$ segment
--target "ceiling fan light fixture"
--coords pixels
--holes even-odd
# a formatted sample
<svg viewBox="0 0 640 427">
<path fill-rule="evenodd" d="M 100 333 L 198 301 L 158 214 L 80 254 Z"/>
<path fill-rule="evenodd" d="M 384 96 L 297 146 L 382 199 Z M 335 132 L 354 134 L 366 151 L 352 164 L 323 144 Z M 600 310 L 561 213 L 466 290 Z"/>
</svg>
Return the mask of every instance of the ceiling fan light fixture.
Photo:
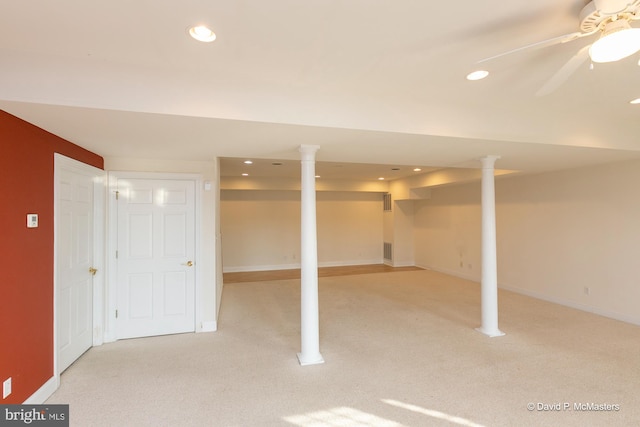
<svg viewBox="0 0 640 427">
<path fill-rule="evenodd" d="M 612 21 L 605 24 L 601 37 L 590 47 L 589 54 L 592 61 L 598 63 L 614 62 L 632 55 L 640 50 L 640 29 L 631 27 L 628 21 L 624 19 Z"/>
</svg>

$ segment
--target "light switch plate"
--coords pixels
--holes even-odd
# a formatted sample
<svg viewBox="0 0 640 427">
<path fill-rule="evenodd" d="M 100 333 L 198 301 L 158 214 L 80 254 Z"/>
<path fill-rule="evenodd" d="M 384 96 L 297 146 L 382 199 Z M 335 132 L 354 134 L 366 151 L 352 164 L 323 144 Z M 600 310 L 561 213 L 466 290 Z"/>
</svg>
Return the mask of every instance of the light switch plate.
<svg viewBox="0 0 640 427">
<path fill-rule="evenodd" d="M 9 378 L 3 382 L 3 399 L 7 398 L 12 392 L 12 379 L 11 377 Z"/>
<path fill-rule="evenodd" d="M 27 214 L 27 228 L 37 228 L 38 226 L 38 214 Z"/>
</svg>

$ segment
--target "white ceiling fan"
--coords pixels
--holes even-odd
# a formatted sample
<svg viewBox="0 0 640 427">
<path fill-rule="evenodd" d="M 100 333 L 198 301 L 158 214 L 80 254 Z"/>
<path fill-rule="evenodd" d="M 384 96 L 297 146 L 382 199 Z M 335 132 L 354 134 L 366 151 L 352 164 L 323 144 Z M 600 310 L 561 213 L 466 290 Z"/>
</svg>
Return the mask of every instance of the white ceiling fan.
<svg viewBox="0 0 640 427">
<path fill-rule="evenodd" d="M 593 63 L 604 63 L 618 61 L 640 51 L 640 28 L 634 28 L 630 26 L 631 21 L 640 20 L 640 0 L 593 0 L 586 5 L 580 13 L 580 31 L 564 35 L 525 46 L 478 61 L 478 64 L 488 62 L 498 58 L 528 49 L 544 47 L 567 42 L 599 33 L 600 37 L 594 43 L 579 50 L 559 71 L 554 74 L 535 95 L 540 96 L 547 95 L 561 86 L 589 57 Z"/>
</svg>

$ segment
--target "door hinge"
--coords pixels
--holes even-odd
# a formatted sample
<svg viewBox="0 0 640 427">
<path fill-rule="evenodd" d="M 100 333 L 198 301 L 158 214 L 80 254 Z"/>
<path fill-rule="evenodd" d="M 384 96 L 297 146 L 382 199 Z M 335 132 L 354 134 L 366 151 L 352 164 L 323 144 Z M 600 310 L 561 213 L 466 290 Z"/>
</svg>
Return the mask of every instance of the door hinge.
<svg viewBox="0 0 640 427">
<path fill-rule="evenodd" d="M 115 317 L 117 320 L 118 316 L 118 310 L 115 310 Z"/>
<path fill-rule="evenodd" d="M 118 259 L 118 250 L 116 250 L 115 253 L 115 258 Z"/>
<path fill-rule="evenodd" d="M 115 192 L 116 200 L 120 199 L 119 198 L 119 191 L 116 190 Z"/>
</svg>

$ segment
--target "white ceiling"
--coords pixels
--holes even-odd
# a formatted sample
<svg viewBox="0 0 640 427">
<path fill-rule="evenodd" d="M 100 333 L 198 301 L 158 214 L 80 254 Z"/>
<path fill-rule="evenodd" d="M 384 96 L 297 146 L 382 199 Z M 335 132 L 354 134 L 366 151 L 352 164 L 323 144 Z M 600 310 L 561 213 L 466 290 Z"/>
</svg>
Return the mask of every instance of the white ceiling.
<svg viewBox="0 0 640 427">
<path fill-rule="evenodd" d="M 0 8 L 0 105 L 2 109 L 106 157 L 128 157 L 199 160 L 218 158 L 297 160 L 299 144 L 319 144 L 318 161 L 344 164 L 361 163 L 403 167 L 476 167 L 478 158 L 488 154 L 501 155 L 497 168 L 536 172 L 640 157 L 640 105 L 629 105 L 631 99 L 640 97 L 640 54 L 616 63 L 596 65 L 591 71 L 587 62 L 560 88 L 546 97 L 534 95 L 580 48 L 594 41 L 595 36 L 539 49 L 530 49 L 483 64 L 492 74 L 484 81 L 470 82 L 464 78 L 478 60 L 549 38 L 576 31 L 584 1 L 566 0 L 463 0 L 456 2 L 413 0 L 234 0 L 165 0 L 90 2 L 79 0 L 3 2 Z M 186 28 L 200 22 L 210 23 L 219 38 L 211 44 L 198 43 L 187 36 Z"/>
</svg>

